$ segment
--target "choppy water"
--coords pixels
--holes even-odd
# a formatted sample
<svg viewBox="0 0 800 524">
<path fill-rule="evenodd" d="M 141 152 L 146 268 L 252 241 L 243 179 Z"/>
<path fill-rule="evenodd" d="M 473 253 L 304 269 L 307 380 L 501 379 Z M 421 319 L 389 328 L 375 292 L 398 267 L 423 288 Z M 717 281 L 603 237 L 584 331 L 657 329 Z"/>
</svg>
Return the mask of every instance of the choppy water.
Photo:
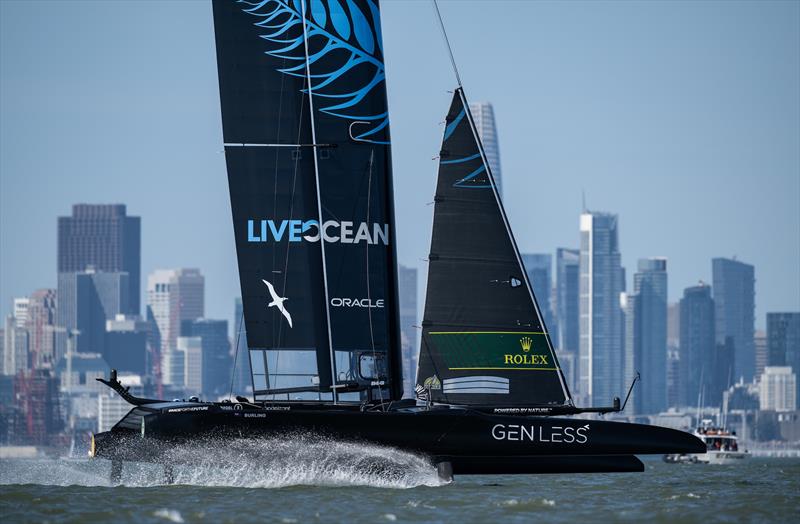
<svg viewBox="0 0 800 524">
<path fill-rule="evenodd" d="M 256 448 L 234 445 L 221 449 L 174 450 L 176 454 L 193 453 L 202 458 L 200 466 L 176 468 L 176 485 L 163 485 L 161 469 L 153 465 L 126 465 L 121 486 L 109 485 L 109 462 L 102 460 L 0 460 L 0 522 L 20 522 L 378 522 L 570 522 L 628 521 L 669 522 L 800 522 L 800 459 L 751 459 L 737 466 L 668 465 L 655 458 L 647 461 L 645 473 L 541 476 L 461 476 L 452 483 L 440 482 L 433 467 L 420 457 L 390 449 L 331 442 L 302 441 L 291 443 L 264 443 Z"/>
</svg>

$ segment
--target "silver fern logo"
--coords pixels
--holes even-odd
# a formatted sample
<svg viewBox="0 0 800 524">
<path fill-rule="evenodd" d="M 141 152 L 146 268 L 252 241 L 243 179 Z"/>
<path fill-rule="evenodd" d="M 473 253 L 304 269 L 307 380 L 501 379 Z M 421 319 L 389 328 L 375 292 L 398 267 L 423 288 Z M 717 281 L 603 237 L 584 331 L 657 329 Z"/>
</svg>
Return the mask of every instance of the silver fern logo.
<svg viewBox="0 0 800 524">
<path fill-rule="evenodd" d="M 267 55 L 286 60 L 288 66 L 277 70 L 284 74 L 300 77 L 306 77 L 306 61 L 311 72 L 310 88 L 315 98 L 328 99 L 317 108 L 326 114 L 350 120 L 351 135 L 354 139 L 385 144 L 380 138 L 385 135 L 381 131 L 388 126 L 388 112 L 384 106 L 377 112 L 369 94 L 385 89 L 385 70 L 382 57 L 382 41 L 378 8 L 373 0 L 356 1 L 352 0 L 265 0 L 257 1 L 239 0 L 245 12 L 260 19 L 253 24 L 264 32 L 259 35 L 268 43 Z"/>
</svg>

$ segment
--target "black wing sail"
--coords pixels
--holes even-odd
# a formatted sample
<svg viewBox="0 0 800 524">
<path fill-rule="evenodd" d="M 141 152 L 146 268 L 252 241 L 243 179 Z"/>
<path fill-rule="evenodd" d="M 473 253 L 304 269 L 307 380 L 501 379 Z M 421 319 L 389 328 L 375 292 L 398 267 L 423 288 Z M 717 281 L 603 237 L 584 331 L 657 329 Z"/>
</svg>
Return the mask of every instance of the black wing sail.
<svg viewBox="0 0 800 524">
<path fill-rule="evenodd" d="M 422 340 L 416 390 L 433 401 L 454 404 L 501 407 L 526 406 L 556 406 L 572 403 L 509 227 L 461 88 L 455 92 L 447 118 L 439 164 Z"/>
<path fill-rule="evenodd" d="M 402 390 L 394 244 L 394 229 L 388 117 L 378 4 L 372 0 L 323 1 L 317 0 L 215 0 L 213 4 L 225 148 L 245 321 L 256 398 L 278 398 L 359 401 L 366 397 L 399 398 Z"/>
</svg>

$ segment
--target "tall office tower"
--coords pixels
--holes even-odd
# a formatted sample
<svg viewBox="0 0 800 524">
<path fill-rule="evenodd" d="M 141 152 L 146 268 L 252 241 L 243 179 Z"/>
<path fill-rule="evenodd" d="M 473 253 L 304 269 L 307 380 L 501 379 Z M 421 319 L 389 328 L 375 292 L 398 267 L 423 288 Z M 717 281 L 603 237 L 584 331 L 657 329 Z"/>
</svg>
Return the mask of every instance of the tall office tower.
<svg viewBox="0 0 800 524">
<path fill-rule="evenodd" d="M 711 377 L 713 373 L 715 346 L 715 308 L 710 286 L 700 283 L 699 285 L 686 288 L 680 301 L 679 381 L 679 405 L 684 406 L 695 406 L 704 388 L 711 384 Z"/>
<path fill-rule="evenodd" d="M 399 265 L 399 280 L 398 284 L 400 315 L 402 362 L 403 362 L 403 384 L 404 396 L 413 398 L 418 354 L 418 348 L 417 315 L 417 268 L 413 268 Z"/>
<path fill-rule="evenodd" d="M 712 265 L 714 299 L 716 310 L 715 336 L 717 343 L 726 344 L 726 337 L 731 337 L 734 345 L 735 352 L 734 383 L 741 377 L 747 382 L 753 380 L 755 368 L 754 333 L 755 309 L 754 266 L 726 258 L 713 258 Z"/>
<path fill-rule="evenodd" d="M 101 205 L 77 204 L 72 206 L 72 216 L 58 218 L 58 273 L 83 271 L 91 265 L 99 272 L 128 273 L 127 291 L 128 301 L 124 314 L 140 314 L 140 217 L 126 216 L 126 205 Z"/>
<path fill-rule="evenodd" d="M 558 248 L 556 254 L 556 272 L 557 336 L 554 341 L 558 350 L 566 350 L 574 353 L 578 353 L 579 343 L 579 269 L 580 251 L 576 249 Z"/>
<path fill-rule="evenodd" d="M 579 391 L 585 402 L 595 405 L 610 405 L 614 397 L 625 393 L 623 380 L 624 366 L 624 327 L 623 314 L 619 300 L 625 286 L 618 241 L 618 217 L 614 214 L 585 211 L 580 218 L 580 300 L 579 304 L 580 326 L 579 355 Z"/>
<path fill-rule="evenodd" d="M 26 328 L 29 315 L 28 311 L 29 309 L 30 301 L 29 297 L 19 297 L 13 299 L 13 315 L 15 319 L 17 327 Z"/>
<path fill-rule="evenodd" d="M 185 321 L 204 317 L 204 278 L 198 269 L 182 269 L 164 269 L 156 270 L 148 276 L 147 293 L 147 319 L 150 324 L 151 347 L 157 349 L 162 356 L 167 354 L 169 350 L 175 347 L 177 338 L 181 333 L 181 324 Z"/>
<path fill-rule="evenodd" d="M 774 312 L 767 314 L 767 349 L 769 366 L 790 366 L 795 374 L 800 374 L 800 312 Z M 800 398 L 800 381 L 798 381 L 797 399 Z"/>
<path fill-rule="evenodd" d="M 29 348 L 32 368 L 39 368 L 53 366 L 57 357 L 56 344 L 57 337 L 56 320 L 56 289 L 40 289 L 33 292 L 29 301 L 26 326 L 29 334 Z"/>
<path fill-rule="evenodd" d="M 234 352 L 235 379 L 233 391 L 243 393 L 252 388 L 252 380 L 250 374 L 250 363 L 243 314 L 242 298 L 238 297 L 235 299 L 233 320 L 234 330 L 232 340 Z"/>
<path fill-rule="evenodd" d="M 106 322 L 105 345 L 103 353 L 103 357 L 110 368 L 139 375 L 145 375 L 147 371 L 146 363 L 147 359 L 146 347 L 149 325 L 138 316 L 127 316 L 121 314 Z"/>
<path fill-rule="evenodd" d="M 679 302 L 675 302 L 667 305 L 667 346 L 675 349 L 679 346 L 680 332 L 680 309 Z"/>
<path fill-rule="evenodd" d="M 760 393 L 759 397 L 761 410 L 766 410 L 782 412 L 789 412 L 797 410 L 797 376 L 789 366 L 767 366 L 762 375 L 760 381 Z"/>
<path fill-rule="evenodd" d="M 106 321 L 130 310 L 129 302 L 129 275 L 124 272 L 100 272 L 91 267 L 84 271 L 58 273 L 57 310 L 57 324 L 68 330 L 78 330 L 74 348 L 75 352 L 103 353 L 105 344 L 105 331 Z"/>
<path fill-rule="evenodd" d="M 668 348 L 667 357 L 667 408 L 678 407 L 680 404 L 680 388 L 681 384 L 680 371 L 680 356 L 678 347 L 677 345 L 672 348 Z"/>
<path fill-rule="evenodd" d="M 553 313 L 551 296 L 552 288 L 552 256 L 549 254 L 522 254 L 523 263 L 528 277 L 534 292 L 539 309 L 544 318 L 546 328 L 552 339 L 555 339 L 557 328 Z"/>
<path fill-rule="evenodd" d="M 5 320 L 3 349 L 2 374 L 7 375 L 15 375 L 20 371 L 27 370 L 29 366 L 28 359 L 28 353 L 29 343 L 28 332 L 24 327 L 20 327 L 18 319 L 12 315 L 8 315 Z"/>
<path fill-rule="evenodd" d="M 636 315 L 636 329 L 634 340 L 634 370 L 640 372 L 643 379 L 638 396 L 640 413 L 658 413 L 666 409 L 667 339 L 667 259 L 660 257 L 643 259 L 638 260 L 638 271 L 634 275 L 634 295 L 638 304 Z M 626 377 L 629 381 L 632 376 Z"/>
<path fill-rule="evenodd" d="M 232 362 L 228 332 L 228 320 L 201 319 L 189 320 L 182 322 L 181 337 L 197 337 L 201 338 L 202 360 L 202 394 L 209 398 L 215 398 L 228 393 L 230 389 L 232 376 Z"/>
<path fill-rule="evenodd" d="M 474 102 L 469 105 L 479 137 L 483 145 L 487 161 L 497 186 L 498 193 L 502 198 L 502 178 L 498 137 L 493 108 L 492 104 L 488 102 Z"/>
<path fill-rule="evenodd" d="M 762 330 L 756 330 L 754 334 L 755 369 L 755 377 L 759 378 L 762 374 L 764 369 L 769 363 L 767 336 L 766 332 Z"/>
</svg>

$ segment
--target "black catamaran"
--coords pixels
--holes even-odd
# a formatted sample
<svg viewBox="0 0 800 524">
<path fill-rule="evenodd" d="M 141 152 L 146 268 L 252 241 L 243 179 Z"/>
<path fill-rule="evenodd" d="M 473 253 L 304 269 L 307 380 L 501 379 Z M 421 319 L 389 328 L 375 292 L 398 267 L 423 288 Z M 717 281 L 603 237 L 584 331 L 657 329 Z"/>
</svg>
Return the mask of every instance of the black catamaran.
<svg viewBox="0 0 800 524">
<path fill-rule="evenodd" d="M 93 436 L 91 455 L 113 460 L 112 475 L 119 476 L 122 461 L 164 461 L 163 444 L 209 438 L 284 436 L 289 439 L 298 432 L 396 447 L 427 456 L 444 474 L 642 471 L 643 466 L 634 454 L 702 453 L 706 446 L 689 434 L 659 427 L 563 417 L 588 412 L 603 413 L 621 410 L 618 399 L 608 408 L 575 407 L 537 306 L 461 86 L 455 92 L 447 117 L 439 164 L 427 293 L 415 399 L 402 399 L 402 385 L 389 127 L 378 0 L 214 0 L 213 5 L 225 148 L 254 400 L 238 397 L 236 402 L 171 402 L 133 397 L 113 376 L 105 382 L 135 407 L 110 431 Z"/>
</svg>

